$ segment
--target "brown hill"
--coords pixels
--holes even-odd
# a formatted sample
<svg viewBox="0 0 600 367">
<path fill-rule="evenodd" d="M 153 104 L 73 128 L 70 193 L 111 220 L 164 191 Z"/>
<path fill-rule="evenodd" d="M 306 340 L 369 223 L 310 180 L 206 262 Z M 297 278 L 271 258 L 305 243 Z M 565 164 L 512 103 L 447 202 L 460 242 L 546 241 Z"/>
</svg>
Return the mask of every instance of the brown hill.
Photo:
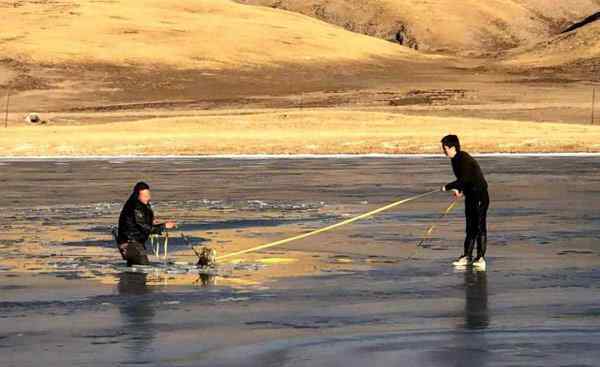
<svg viewBox="0 0 600 367">
<path fill-rule="evenodd" d="M 600 81 L 600 20 L 593 20 L 544 41 L 525 47 L 521 47 L 510 51 L 504 57 L 503 65 L 509 67 L 547 70 L 552 72 L 578 72 L 593 80 Z"/>
<path fill-rule="evenodd" d="M 569 1 L 553 0 L 465 0 L 461 1 L 443 0 L 309 0 L 305 1 L 287 0 L 239 0 L 244 3 L 284 9 L 312 16 L 355 32 L 366 34 L 407 45 L 421 50 L 478 54 L 494 52 L 541 41 L 558 33 L 574 21 L 592 13 L 600 8 L 600 0 L 573 0 Z"/>
</svg>

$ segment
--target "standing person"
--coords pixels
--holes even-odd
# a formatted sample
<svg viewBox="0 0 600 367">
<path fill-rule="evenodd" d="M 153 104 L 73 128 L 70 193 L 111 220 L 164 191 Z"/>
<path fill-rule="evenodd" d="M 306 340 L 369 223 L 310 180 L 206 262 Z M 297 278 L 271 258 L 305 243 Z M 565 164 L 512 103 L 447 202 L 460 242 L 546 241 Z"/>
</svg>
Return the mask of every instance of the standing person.
<svg viewBox="0 0 600 367">
<path fill-rule="evenodd" d="M 175 228 L 176 223 L 172 221 L 168 221 L 163 224 L 155 222 L 154 215 L 150 204 L 151 196 L 149 185 L 144 182 L 138 182 L 135 186 L 132 193 L 122 209 L 119 219 L 117 241 L 118 247 L 123 259 L 127 261 L 127 266 L 136 265 L 148 265 L 149 261 L 146 252 L 145 244 L 151 234 L 160 234 L 166 229 Z"/>
<path fill-rule="evenodd" d="M 443 150 L 446 156 L 451 159 L 451 164 L 456 180 L 442 187 L 442 191 L 452 191 L 457 198 L 465 196 L 466 237 L 464 243 L 464 252 L 453 264 L 459 266 L 471 265 L 481 268 L 485 268 L 486 263 L 484 259 L 487 245 L 487 231 L 486 218 L 489 205 L 488 185 L 478 163 L 471 155 L 461 150 L 459 140 L 456 135 L 447 135 L 441 141 Z M 477 242 L 477 257 L 473 260 L 473 251 Z"/>
</svg>

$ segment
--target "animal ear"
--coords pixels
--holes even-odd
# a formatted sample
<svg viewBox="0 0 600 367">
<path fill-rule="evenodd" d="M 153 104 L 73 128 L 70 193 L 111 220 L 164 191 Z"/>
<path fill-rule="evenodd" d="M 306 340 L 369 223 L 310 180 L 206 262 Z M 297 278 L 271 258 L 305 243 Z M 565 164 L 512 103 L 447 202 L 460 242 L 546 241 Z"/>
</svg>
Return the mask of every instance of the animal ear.
<svg viewBox="0 0 600 367">
<path fill-rule="evenodd" d="M 191 248 L 192 246 L 192 249 L 196 255 L 197 257 L 201 257 L 201 252 L 200 254 L 192 244 Z"/>
</svg>

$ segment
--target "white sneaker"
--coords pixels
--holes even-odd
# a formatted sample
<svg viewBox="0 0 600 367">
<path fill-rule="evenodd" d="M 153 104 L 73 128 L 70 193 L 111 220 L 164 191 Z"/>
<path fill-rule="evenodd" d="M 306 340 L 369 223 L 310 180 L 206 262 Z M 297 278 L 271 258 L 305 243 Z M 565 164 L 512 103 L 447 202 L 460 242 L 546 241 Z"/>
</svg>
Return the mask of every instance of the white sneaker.
<svg viewBox="0 0 600 367">
<path fill-rule="evenodd" d="M 477 259 L 472 263 L 473 266 L 478 268 L 481 269 L 485 269 L 486 267 L 486 262 L 484 258 L 482 257 Z"/>
<path fill-rule="evenodd" d="M 454 261 L 453 264 L 455 266 L 466 266 L 470 264 L 468 257 L 464 256 L 463 256 Z"/>
</svg>

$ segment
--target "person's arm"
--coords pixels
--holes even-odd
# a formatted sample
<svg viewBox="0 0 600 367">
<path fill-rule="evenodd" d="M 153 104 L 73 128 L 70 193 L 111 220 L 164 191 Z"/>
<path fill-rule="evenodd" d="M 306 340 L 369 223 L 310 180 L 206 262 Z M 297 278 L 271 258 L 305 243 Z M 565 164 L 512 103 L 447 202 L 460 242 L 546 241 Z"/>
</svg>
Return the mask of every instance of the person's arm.
<svg viewBox="0 0 600 367">
<path fill-rule="evenodd" d="M 142 236 L 142 233 L 136 222 L 134 211 L 128 213 L 122 214 L 123 221 L 119 227 L 120 231 L 122 228 L 122 233 L 125 238 L 122 239 L 128 241 L 136 241 L 136 239 Z"/>
<path fill-rule="evenodd" d="M 458 179 L 454 181 L 449 183 L 444 186 L 444 191 L 446 191 L 455 190 L 459 192 L 463 192 L 464 188 L 464 182 L 462 179 Z"/>
<path fill-rule="evenodd" d="M 455 181 L 451 182 L 444 186 L 446 191 L 455 190 L 461 193 L 464 191 L 466 184 L 469 180 L 469 178 L 472 173 L 472 163 L 470 159 L 463 159 L 460 161 L 457 178 Z"/>
<path fill-rule="evenodd" d="M 172 229 L 177 227 L 177 223 L 174 221 L 170 220 L 163 223 L 160 221 L 156 219 L 154 219 L 153 222 L 154 225 L 164 225 L 163 230 L 166 229 Z"/>
<path fill-rule="evenodd" d="M 145 220 L 145 216 L 143 210 L 140 208 L 136 208 L 134 211 L 134 216 L 135 224 L 140 230 L 144 232 L 148 235 L 153 234 L 162 234 L 163 230 L 164 230 L 165 226 L 164 224 L 159 224 L 147 223 Z"/>
<path fill-rule="evenodd" d="M 151 234 L 162 234 L 166 227 L 167 226 L 163 223 L 159 223 L 161 224 L 154 224 L 152 225 Z"/>
</svg>

